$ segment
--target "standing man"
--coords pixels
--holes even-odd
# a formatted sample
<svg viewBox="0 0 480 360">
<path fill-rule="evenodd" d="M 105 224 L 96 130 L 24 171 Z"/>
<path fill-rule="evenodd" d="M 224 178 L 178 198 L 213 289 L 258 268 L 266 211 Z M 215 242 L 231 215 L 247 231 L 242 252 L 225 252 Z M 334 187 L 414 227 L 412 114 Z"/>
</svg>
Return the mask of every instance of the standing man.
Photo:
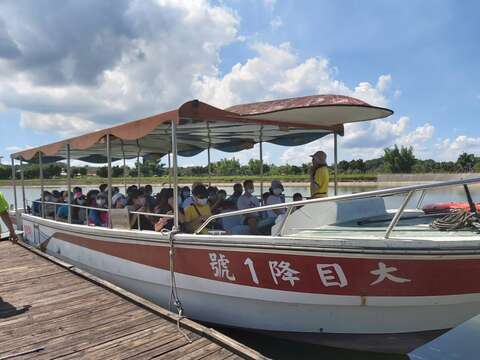
<svg viewBox="0 0 480 360">
<path fill-rule="evenodd" d="M 328 196 L 329 174 L 326 161 L 326 153 L 322 151 L 317 151 L 312 156 L 312 166 L 310 176 L 310 182 L 311 198 L 319 198 Z"/>
<path fill-rule="evenodd" d="M 9 238 L 12 242 L 16 242 L 18 240 L 11 220 L 9 215 L 8 210 L 9 209 L 8 204 L 3 194 L 3 193 L 0 192 L 0 216 L 3 221 L 6 225 L 9 231 Z"/>
</svg>

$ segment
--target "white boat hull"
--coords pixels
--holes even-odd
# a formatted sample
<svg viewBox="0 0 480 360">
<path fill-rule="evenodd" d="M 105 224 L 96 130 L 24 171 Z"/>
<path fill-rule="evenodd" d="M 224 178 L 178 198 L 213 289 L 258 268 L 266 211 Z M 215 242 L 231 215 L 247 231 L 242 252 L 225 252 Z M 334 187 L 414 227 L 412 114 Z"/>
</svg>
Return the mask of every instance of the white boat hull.
<svg viewBox="0 0 480 360">
<path fill-rule="evenodd" d="M 192 264 L 194 273 L 174 272 L 178 293 L 186 316 L 201 321 L 227 326 L 249 329 L 317 343 L 378 351 L 407 352 L 442 332 L 459 324 L 480 312 L 480 292 L 473 292 L 443 295 L 436 294 L 417 296 L 391 294 L 393 296 L 360 294 L 332 294 L 328 285 L 324 293 L 309 291 L 292 291 L 296 280 L 283 280 L 270 274 L 252 272 L 247 260 L 242 264 L 251 277 L 252 285 L 239 284 L 240 276 L 233 281 L 234 273 L 224 273 L 222 279 L 206 278 L 203 273 L 195 274 L 195 270 L 204 259 L 194 256 L 204 250 L 211 254 L 225 254 L 233 252 L 261 255 L 269 254 L 277 256 L 284 253 L 290 256 L 341 258 L 355 259 L 376 258 L 386 263 L 402 256 L 380 254 L 324 253 L 320 251 L 278 250 L 273 246 L 269 249 L 246 246 L 229 247 L 223 244 L 205 241 L 195 243 L 199 236 L 194 236 L 189 245 L 185 239 L 176 244 L 175 267 L 185 268 L 185 264 Z M 157 260 L 154 254 L 165 254 L 169 247 L 167 239 L 159 234 L 91 228 L 75 225 L 63 224 L 24 215 L 23 223 L 26 241 L 45 249 L 50 254 L 168 308 L 175 309 L 170 303 L 171 285 L 171 274 L 168 268 L 151 264 L 156 262 L 165 263 L 168 259 Z M 135 246 L 151 248 L 151 258 L 146 264 L 119 256 L 113 251 L 110 255 L 108 248 L 116 245 L 120 247 L 129 246 L 134 252 Z M 283 288 L 277 289 L 260 286 L 266 277 L 273 277 Z M 103 249 L 81 243 L 79 239 L 87 243 L 101 244 Z M 468 259 L 480 262 L 480 255 L 471 255 Z M 181 254 L 192 250 L 191 257 L 182 258 Z M 202 265 L 210 272 L 208 260 Z M 297 277 L 301 278 L 309 275 L 302 271 Z M 68 236 L 77 237 L 75 241 L 67 240 Z M 339 292 L 349 287 L 345 285 Z"/>
</svg>

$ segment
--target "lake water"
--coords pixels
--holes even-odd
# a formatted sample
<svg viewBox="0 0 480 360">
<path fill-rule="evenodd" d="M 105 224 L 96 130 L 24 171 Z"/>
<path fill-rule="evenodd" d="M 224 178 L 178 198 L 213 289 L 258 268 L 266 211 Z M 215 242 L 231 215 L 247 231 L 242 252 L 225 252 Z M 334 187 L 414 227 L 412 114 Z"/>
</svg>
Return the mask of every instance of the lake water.
<svg viewBox="0 0 480 360">
<path fill-rule="evenodd" d="M 378 360 L 383 359 L 387 360 L 408 359 L 408 356 L 361 352 L 317 346 L 308 344 L 302 344 L 290 341 L 273 338 L 264 335 L 254 334 L 237 330 L 227 329 L 218 329 L 226 334 L 272 358 L 284 360 L 291 359 L 335 359 Z M 423 204 L 448 201 L 466 201 L 465 192 L 462 187 L 457 187 L 448 188 L 427 192 Z M 339 187 L 339 195 L 379 189 L 382 187 L 376 186 L 357 186 L 356 185 Z M 294 186 L 285 186 L 285 194 L 287 199 L 296 192 L 300 192 L 304 196 L 308 196 L 309 192 L 308 187 Z M 27 200 L 31 200 L 39 198 L 41 188 L 37 187 L 26 187 L 25 192 Z M 387 208 L 394 208 L 398 207 L 402 200 L 403 196 L 391 196 L 385 198 Z M 4 194 L 9 203 L 13 203 L 13 189 L 10 187 L 0 187 L 0 191 Z M 480 203 L 480 186 L 470 186 L 473 200 Z M 409 206 L 415 207 L 419 198 L 419 194 L 416 194 L 411 200 Z M 23 201 L 22 196 L 21 189 L 17 188 L 18 203 L 20 207 Z M 218 188 L 224 188 L 230 195 L 232 186 L 225 187 L 221 186 Z M 84 193 L 95 186 L 90 186 L 83 186 Z M 60 190 L 60 187 L 46 187 L 44 188 L 50 190 L 56 189 Z M 154 186 L 154 192 L 160 191 L 160 187 Z M 330 188 L 330 194 L 333 194 L 333 188 Z M 265 183 L 265 191 L 269 188 Z"/>
<path fill-rule="evenodd" d="M 424 199 L 423 204 L 446 201 L 466 201 L 465 192 L 461 186 L 446 188 L 428 191 Z M 385 188 L 383 187 L 374 185 L 370 186 L 361 186 L 350 185 L 346 186 L 341 186 L 337 189 L 339 195 L 355 193 Z M 301 193 L 304 197 L 309 196 L 309 188 L 306 186 L 290 186 L 286 183 L 285 190 L 285 196 L 289 202 L 293 194 L 297 192 Z M 31 186 L 25 188 L 25 198 L 30 201 L 40 198 L 40 186 Z M 394 208 L 398 207 L 402 200 L 404 195 L 390 196 L 385 198 L 387 208 Z M 13 189 L 10 187 L 0 187 L 0 191 L 4 194 L 9 203 L 13 205 Z M 473 199 L 477 202 L 480 202 L 480 185 L 470 186 Z M 21 188 L 17 186 L 17 199 L 19 207 L 21 207 L 23 200 Z M 412 198 L 409 205 L 415 207 L 421 194 L 417 192 Z M 45 186 L 45 189 L 50 191 L 55 189 L 62 190 L 67 186 L 62 187 L 58 186 Z M 225 189 L 229 195 L 232 191 L 232 186 L 219 186 L 220 189 Z M 84 193 L 91 189 L 99 188 L 95 186 L 83 186 L 82 188 Z M 153 185 L 154 193 L 161 191 L 161 186 Z M 264 191 L 268 191 L 268 184 L 264 183 Z M 261 193 L 258 185 L 256 188 L 257 196 Z M 333 195 L 333 189 L 331 186 L 329 193 Z M 122 185 L 120 191 L 125 191 Z"/>
</svg>

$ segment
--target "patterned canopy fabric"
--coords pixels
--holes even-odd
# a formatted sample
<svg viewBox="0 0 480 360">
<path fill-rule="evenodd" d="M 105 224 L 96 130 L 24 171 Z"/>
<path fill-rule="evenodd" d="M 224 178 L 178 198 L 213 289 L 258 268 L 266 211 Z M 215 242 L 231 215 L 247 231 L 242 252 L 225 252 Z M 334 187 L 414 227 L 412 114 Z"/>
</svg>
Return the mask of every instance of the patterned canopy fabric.
<svg viewBox="0 0 480 360">
<path fill-rule="evenodd" d="M 393 112 L 387 109 L 371 106 L 357 99 L 335 95 L 279 100 L 268 102 L 242 105 L 222 110 L 196 100 L 185 103 L 178 109 L 83 135 L 77 137 L 15 153 L 11 157 L 29 162 L 38 161 L 38 154 L 42 153 L 42 162 L 58 161 L 67 158 L 67 147 L 70 146 L 70 158 L 95 163 L 103 163 L 107 162 L 106 151 L 106 136 L 110 134 L 112 160 L 142 156 L 158 158 L 171 152 L 171 122 L 177 122 L 177 131 L 176 135 L 178 154 L 182 156 L 193 156 L 210 147 L 224 152 L 235 152 L 251 148 L 258 142 L 265 142 L 287 146 L 303 145 L 332 133 L 343 135 L 343 123 L 368 120 L 390 116 Z"/>
</svg>

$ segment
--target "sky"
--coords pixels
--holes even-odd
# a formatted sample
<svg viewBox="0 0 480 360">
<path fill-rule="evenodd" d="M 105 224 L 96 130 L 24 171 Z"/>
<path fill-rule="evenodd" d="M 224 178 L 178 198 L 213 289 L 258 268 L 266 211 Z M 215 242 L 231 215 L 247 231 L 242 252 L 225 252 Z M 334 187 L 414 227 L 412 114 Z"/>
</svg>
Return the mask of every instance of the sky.
<svg viewBox="0 0 480 360">
<path fill-rule="evenodd" d="M 387 119 L 346 125 L 345 136 L 339 139 L 339 160 L 368 159 L 381 156 L 384 148 L 395 145 L 412 146 L 417 158 L 454 161 L 462 151 L 480 155 L 480 130 L 477 119 L 480 111 L 480 74 L 479 67 L 480 3 L 476 1 L 431 0 L 417 1 L 391 0 L 350 1 L 306 0 L 220 0 L 216 1 L 130 0 L 0 0 L 0 153 L 5 164 L 12 152 L 173 109 L 194 98 L 222 108 L 240 103 L 318 94 L 342 94 L 359 98 L 373 105 L 391 108 L 396 112 Z M 333 137 L 329 136 L 306 145 L 290 148 L 268 144 L 264 146 L 264 161 L 277 164 L 300 164 L 309 161 L 308 155 L 322 148 L 332 158 Z M 212 151 L 212 160 L 235 157 L 243 163 L 258 156 L 258 147 L 234 154 Z M 206 164 L 206 156 L 205 152 L 195 157 L 179 159 L 182 166 Z"/>
</svg>

